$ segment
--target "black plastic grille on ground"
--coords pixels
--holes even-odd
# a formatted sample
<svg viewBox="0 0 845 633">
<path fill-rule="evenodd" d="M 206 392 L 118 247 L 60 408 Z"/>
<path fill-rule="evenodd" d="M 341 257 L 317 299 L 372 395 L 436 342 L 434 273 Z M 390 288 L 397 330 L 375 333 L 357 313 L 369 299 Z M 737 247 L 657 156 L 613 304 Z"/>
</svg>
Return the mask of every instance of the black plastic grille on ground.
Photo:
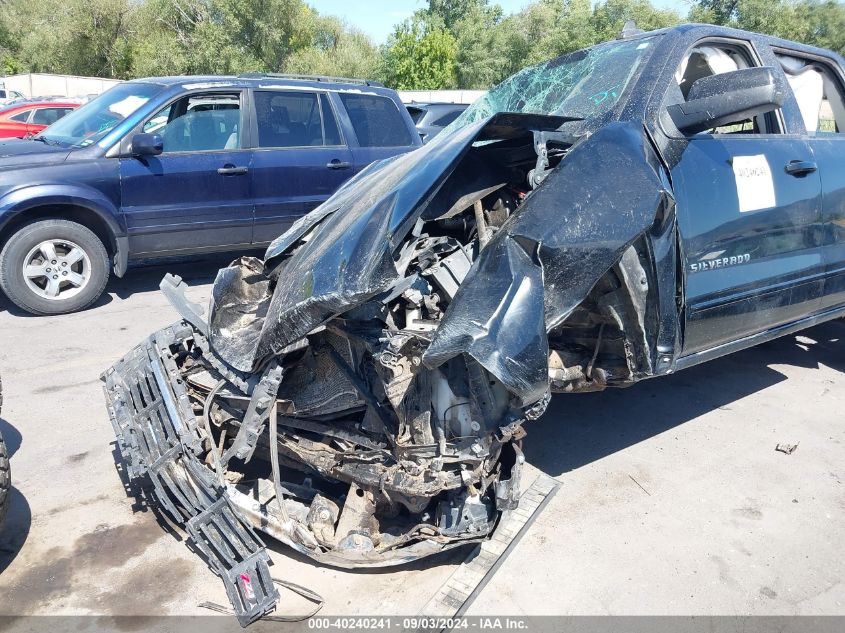
<svg viewBox="0 0 845 633">
<path fill-rule="evenodd" d="M 269 559 L 263 543 L 230 503 L 225 490 L 202 463 L 198 455 L 200 443 L 187 393 L 178 376 L 170 348 L 192 333 L 189 325 L 181 323 L 158 332 L 103 374 L 107 404 L 121 454 L 126 461 L 129 479 L 148 479 L 155 499 L 187 532 L 214 571 L 221 577 L 239 623 L 245 626 L 273 610 L 278 599 L 278 593 L 271 579 L 268 564 Z M 173 380 L 167 380 L 166 375 L 176 373 Z M 143 494 L 149 494 L 149 485 Z"/>
</svg>

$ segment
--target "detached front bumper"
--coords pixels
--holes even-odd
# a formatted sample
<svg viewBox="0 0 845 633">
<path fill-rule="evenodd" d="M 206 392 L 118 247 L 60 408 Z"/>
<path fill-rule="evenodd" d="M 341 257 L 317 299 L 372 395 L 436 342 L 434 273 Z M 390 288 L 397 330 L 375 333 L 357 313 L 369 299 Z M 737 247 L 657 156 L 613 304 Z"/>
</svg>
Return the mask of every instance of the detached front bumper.
<svg viewBox="0 0 845 633">
<path fill-rule="evenodd" d="M 402 564 L 492 536 L 499 520 L 482 516 L 469 532 L 453 529 L 424 531 L 402 541 L 386 530 L 383 547 L 362 547 L 358 534 L 367 534 L 367 529 L 349 531 L 350 538 L 333 547 L 314 533 L 315 513 L 321 513 L 325 500 L 317 486 L 288 484 L 283 496 L 288 519 L 279 512 L 272 482 L 265 478 L 240 481 L 218 480 L 208 450 L 208 438 L 197 396 L 197 374 L 205 380 L 227 385 L 217 399 L 238 398 L 243 405 L 261 397 L 262 379 L 233 372 L 209 350 L 203 334 L 185 320 L 157 332 L 105 372 L 102 377 L 108 410 L 129 479 L 138 484 L 147 502 L 161 506 L 185 530 L 223 581 L 239 621 L 243 627 L 273 610 L 279 596 L 269 572 L 269 557 L 256 528 L 323 564 L 345 568 L 378 567 Z M 519 472 L 522 459 L 521 452 L 509 479 L 495 485 L 501 509 L 517 507 Z M 358 506 L 371 493 L 347 496 L 338 525 L 362 511 Z M 192 355 L 201 361 L 201 371 L 185 374 L 185 358 Z M 265 440 L 258 426 L 254 434 L 253 448 Z M 336 485 L 314 473 L 315 481 Z M 261 461 L 270 445 L 261 443 Z"/>
<path fill-rule="evenodd" d="M 245 626 L 273 610 L 279 595 L 269 573 L 269 557 L 262 542 L 231 502 L 226 490 L 217 483 L 213 474 L 199 459 L 201 443 L 187 391 L 180 377 L 170 347 L 193 334 L 192 328 L 183 322 L 159 331 L 105 372 L 102 377 L 109 414 L 130 480 L 140 483 L 144 495 L 150 502 L 160 504 L 176 523 L 183 525 L 214 571 L 221 577 L 240 624 Z"/>
</svg>

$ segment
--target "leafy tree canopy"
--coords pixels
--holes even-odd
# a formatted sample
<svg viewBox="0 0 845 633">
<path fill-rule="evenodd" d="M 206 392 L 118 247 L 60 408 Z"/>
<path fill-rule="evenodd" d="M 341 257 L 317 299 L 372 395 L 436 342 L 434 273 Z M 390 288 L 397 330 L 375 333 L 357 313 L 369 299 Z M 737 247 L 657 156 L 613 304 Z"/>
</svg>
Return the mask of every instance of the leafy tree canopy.
<svg viewBox="0 0 845 633">
<path fill-rule="evenodd" d="M 367 35 L 335 17 L 320 14 L 304 0 L 37 0 L 0 0 L 0 64 L 4 73 L 45 72 L 122 78 L 175 74 L 225 74 L 251 71 L 310 73 L 378 79 L 399 89 L 488 88 L 524 66 L 616 37 L 627 20 L 634 20 L 639 28 L 650 30 L 686 21 L 707 22 L 776 35 L 845 53 L 845 4 L 834 0 L 692 0 L 688 15 L 654 7 L 649 0 L 533 0 L 516 14 L 505 16 L 501 6 L 490 0 L 431 0 L 411 18 L 396 25 L 386 45 L 376 46 Z"/>
</svg>

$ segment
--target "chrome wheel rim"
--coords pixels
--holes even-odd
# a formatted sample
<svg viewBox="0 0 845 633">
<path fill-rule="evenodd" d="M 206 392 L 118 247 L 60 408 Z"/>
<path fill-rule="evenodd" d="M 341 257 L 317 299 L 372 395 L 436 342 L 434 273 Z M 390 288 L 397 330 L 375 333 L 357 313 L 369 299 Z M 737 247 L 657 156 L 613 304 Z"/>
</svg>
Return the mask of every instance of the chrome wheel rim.
<svg viewBox="0 0 845 633">
<path fill-rule="evenodd" d="M 23 276 L 28 288 L 40 297 L 50 300 L 64 300 L 72 298 L 84 289 L 90 281 L 91 263 L 88 254 L 78 245 L 68 240 L 60 239 L 53 239 L 43 241 L 30 250 L 23 262 Z"/>
</svg>

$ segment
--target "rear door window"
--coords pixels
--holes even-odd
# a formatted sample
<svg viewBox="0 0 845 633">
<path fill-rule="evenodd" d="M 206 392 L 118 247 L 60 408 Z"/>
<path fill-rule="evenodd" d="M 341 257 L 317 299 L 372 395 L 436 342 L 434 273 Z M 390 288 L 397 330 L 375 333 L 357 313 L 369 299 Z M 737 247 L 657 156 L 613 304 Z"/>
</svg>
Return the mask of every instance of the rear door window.
<svg viewBox="0 0 845 633">
<path fill-rule="evenodd" d="M 347 111 L 359 143 L 362 147 L 391 147 L 412 145 L 411 135 L 395 102 L 388 98 L 375 95 L 369 95 L 340 92 L 339 96 Z"/>
<path fill-rule="evenodd" d="M 24 111 L 9 117 L 9 119 L 19 122 L 26 123 L 28 120 L 32 110 L 26 110 Z"/>
<path fill-rule="evenodd" d="M 777 54 L 791 88 L 798 104 L 807 132 L 811 134 L 845 134 L 845 95 L 839 80 L 827 64 L 812 59 L 790 54 Z"/>
<path fill-rule="evenodd" d="M 258 147 L 266 148 L 307 147 L 325 145 L 320 104 L 317 93 L 294 91 L 256 91 L 254 95 L 258 136 Z"/>
</svg>

